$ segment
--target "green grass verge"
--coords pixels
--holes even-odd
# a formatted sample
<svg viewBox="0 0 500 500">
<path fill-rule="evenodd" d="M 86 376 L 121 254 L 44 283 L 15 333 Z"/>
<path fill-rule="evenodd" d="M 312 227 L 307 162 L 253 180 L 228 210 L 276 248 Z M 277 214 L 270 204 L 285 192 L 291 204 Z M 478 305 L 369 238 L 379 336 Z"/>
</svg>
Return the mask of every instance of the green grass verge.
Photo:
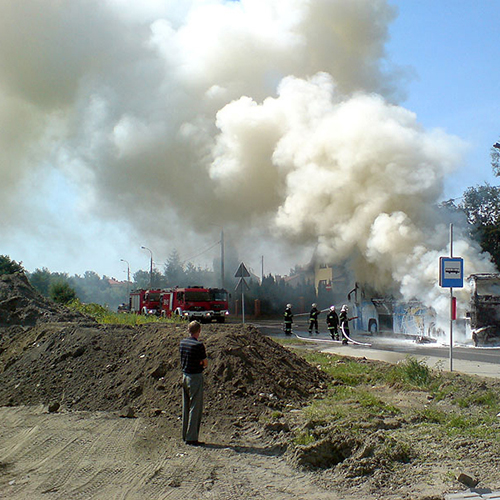
<svg viewBox="0 0 500 500">
<path fill-rule="evenodd" d="M 347 430 L 354 435 L 362 435 L 371 425 L 375 429 L 381 420 L 400 416 L 416 436 L 421 435 L 424 440 L 430 431 L 435 436 L 466 439 L 484 439 L 500 445 L 500 396 L 497 390 L 490 388 L 479 379 L 465 375 L 430 369 L 425 362 L 408 357 L 401 363 L 393 365 L 387 363 L 369 362 L 341 356 L 294 348 L 295 352 L 329 375 L 332 381 L 326 397 L 314 399 L 303 411 L 304 424 L 296 431 L 295 444 L 308 444 L 324 437 L 326 433 Z M 405 400 L 404 393 L 416 391 L 422 395 L 420 399 L 425 402 L 420 406 L 392 404 L 387 397 L 388 393 L 399 393 L 399 399 Z"/>
<path fill-rule="evenodd" d="M 186 321 L 178 318 L 161 318 L 157 316 L 147 316 L 136 314 L 111 312 L 107 307 L 95 303 L 85 304 L 76 299 L 67 304 L 69 308 L 76 310 L 84 314 L 92 317 L 98 322 L 102 324 L 140 325 L 150 323 L 170 323 L 168 324 L 185 322 Z"/>
</svg>

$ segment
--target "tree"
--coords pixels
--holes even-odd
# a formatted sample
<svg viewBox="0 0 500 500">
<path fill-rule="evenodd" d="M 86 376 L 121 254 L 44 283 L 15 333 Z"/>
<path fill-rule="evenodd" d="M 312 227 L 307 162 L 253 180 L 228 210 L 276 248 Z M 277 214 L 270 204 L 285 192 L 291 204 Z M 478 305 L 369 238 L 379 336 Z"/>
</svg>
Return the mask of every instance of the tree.
<svg viewBox="0 0 500 500">
<path fill-rule="evenodd" d="M 22 263 L 18 263 L 10 258 L 9 256 L 4 255 L 0 255 L 0 275 L 11 274 L 18 272 L 24 273 L 24 269 Z"/>
<path fill-rule="evenodd" d="M 76 297 L 76 293 L 74 289 L 66 282 L 61 281 L 57 281 L 50 285 L 49 295 L 51 299 L 55 302 L 62 304 L 66 304 L 75 299 Z"/>
<path fill-rule="evenodd" d="M 29 280 L 32 286 L 42 294 L 46 297 L 49 297 L 49 291 L 50 285 L 52 281 L 52 276 L 50 271 L 46 268 L 42 268 L 41 270 L 37 268 L 34 272 L 29 275 Z"/>
<path fill-rule="evenodd" d="M 473 227 L 471 231 L 471 235 L 480 245 L 482 249 L 490 254 L 496 267 L 500 269 L 500 188 L 486 184 L 482 186 L 468 188 L 465 192 L 460 207 L 465 213 L 468 221 Z"/>
<path fill-rule="evenodd" d="M 177 250 L 173 250 L 173 252 L 171 253 L 165 266 L 164 272 L 167 282 L 168 286 L 172 287 L 177 286 L 185 286 L 185 274 L 182 263 L 181 263 L 179 254 Z"/>
</svg>

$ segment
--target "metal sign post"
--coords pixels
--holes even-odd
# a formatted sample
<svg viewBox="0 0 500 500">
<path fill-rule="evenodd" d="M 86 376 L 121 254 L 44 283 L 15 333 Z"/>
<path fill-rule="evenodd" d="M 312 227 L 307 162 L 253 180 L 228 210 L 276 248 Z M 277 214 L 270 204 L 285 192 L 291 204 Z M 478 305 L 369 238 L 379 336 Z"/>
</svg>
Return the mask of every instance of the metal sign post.
<svg viewBox="0 0 500 500">
<path fill-rule="evenodd" d="M 242 323 L 245 324 L 245 308 L 244 295 L 245 289 L 249 291 L 249 287 L 245 280 L 245 278 L 251 277 L 247 269 L 243 263 L 241 263 L 238 269 L 235 274 L 235 277 L 239 279 L 238 283 L 235 289 L 237 290 L 241 288 L 242 300 Z"/>
<path fill-rule="evenodd" d="M 446 287 L 450 288 L 450 343 L 449 354 L 450 372 L 453 371 L 453 322 L 456 318 L 456 303 L 453 294 L 453 288 L 463 288 L 463 258 L 453 258 L 453 224 L 450 224 L 450 257 L 440 257 L 439 274 L 439 283 L 441 287 Z"/>
</svg>

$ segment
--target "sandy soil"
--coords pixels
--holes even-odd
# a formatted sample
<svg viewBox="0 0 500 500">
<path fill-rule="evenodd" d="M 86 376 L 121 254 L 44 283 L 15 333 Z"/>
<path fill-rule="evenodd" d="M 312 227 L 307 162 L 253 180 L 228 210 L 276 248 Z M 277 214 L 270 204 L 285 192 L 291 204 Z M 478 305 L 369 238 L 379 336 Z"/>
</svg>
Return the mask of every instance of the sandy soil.
<svg viewBox="0 0 500 500">
<path fill-rule="evenodd" d="M 210 499 L 271 498 L 276 499 L 335 499 L 340 497 L 317 484 L 314 474 L 299 471 L 292 467 L 282 455 L 280 449 L 268 444 L 266 437 L 253 426 L 244 425 L 240 428 L 238 437 L 223 435 L 215 428 L 204 431 L 205 447 L 197 448 L 184 445 L 178 438 L 179 424 L 165 426 L 146 418 L 121 418 L 105 412 L 75 412 L 50 414 L 40 408 L 13 407 L 0 409 L 0 447 L 1 451 L 0 474 L 0 498 L 19 499 L 135 499 L 148 500 L 197 498 Z"/>
</svg>

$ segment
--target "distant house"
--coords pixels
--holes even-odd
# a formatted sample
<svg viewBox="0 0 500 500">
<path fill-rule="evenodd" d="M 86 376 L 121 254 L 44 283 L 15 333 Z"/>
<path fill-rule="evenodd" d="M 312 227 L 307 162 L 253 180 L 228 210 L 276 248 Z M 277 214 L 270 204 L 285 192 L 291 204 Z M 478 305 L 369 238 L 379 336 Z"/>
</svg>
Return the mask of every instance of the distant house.
<svg viewBox="0 0 500 500">
<path fill-rule="evenodd" d="M 314 262 L 314 283 L 317 297 L 328 299 L 333 303 L 340 301 L 344 301 L 350 288 L 350 282 L 348 274 L 344 266 L 316 261 L 318 262 Z"/>
<path fill-rule="evenodd" d="M 107 283 L 112 287 L 125 287 L 127 286 L 127 282 L 125 281 L 119 281 L 114 278 L 108 278 Z"/>
</svg>

